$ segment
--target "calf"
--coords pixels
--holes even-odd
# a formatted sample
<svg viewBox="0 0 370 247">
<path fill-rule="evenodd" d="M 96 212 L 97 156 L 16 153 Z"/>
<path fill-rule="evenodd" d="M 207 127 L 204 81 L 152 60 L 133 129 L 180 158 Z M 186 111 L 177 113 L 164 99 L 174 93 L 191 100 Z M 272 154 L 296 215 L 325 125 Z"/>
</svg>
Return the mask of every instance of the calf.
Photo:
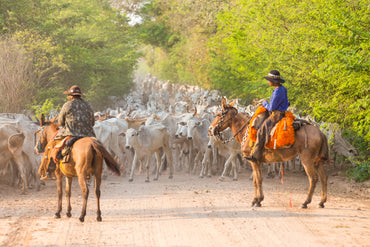
<svg viewBox="0 0 370 247">
<path fill-rule="evenodd" d="M 170 174 L 169 178 L 173 178 L 173 174 L 172 153 L 170 147 L 170 135 L 167 129 L 164 125 L 160 124 L 153 125 L 147 126 L 142 126 L 137 130 L 131 128 L 127 130 L 126 134 L 122 133 L 121 135 L 126 135 L 126 148 L 129 149 L 132 147 L 135 151 L 134 159 L 133 160 L 129 180 L 130 182 L 133 181 L 133 175 L 136 164 L 138 160 L 142 160 L 146 155 L 146 166 L 145 164 L 146 172 L 146 182 L 149 182 L 149 169 L 150 159 L 153 154 L 155 154 L 157 163 L 155 176 L 154 180 L 158 180 L 160 164 L 161 161 L 160 156 L 160 152 L 162 149 L 165 153 L 167 158 L 167 162 L 170 168 Z"/>
</svg>

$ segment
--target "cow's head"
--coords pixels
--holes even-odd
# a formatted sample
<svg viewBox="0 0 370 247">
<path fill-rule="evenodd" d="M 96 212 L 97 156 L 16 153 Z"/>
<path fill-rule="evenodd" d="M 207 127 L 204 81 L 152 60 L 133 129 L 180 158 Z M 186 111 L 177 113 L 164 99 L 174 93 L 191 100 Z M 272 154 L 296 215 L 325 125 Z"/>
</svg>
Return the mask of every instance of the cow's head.
<svg viewBox="0 0 370 247">
<path fill-rule="evenodd" d="M 138 134 L 139 136 L 139 131 L 138 131 L 134 129 L 131 128 L 127 130 L 125 134 L 123 133 L 119 134 L 125 136 L 126 138 L 126 144 L 125 148 L 128 149 L 130 149 L 132 146 L 137 140 Z"/>
</svg>

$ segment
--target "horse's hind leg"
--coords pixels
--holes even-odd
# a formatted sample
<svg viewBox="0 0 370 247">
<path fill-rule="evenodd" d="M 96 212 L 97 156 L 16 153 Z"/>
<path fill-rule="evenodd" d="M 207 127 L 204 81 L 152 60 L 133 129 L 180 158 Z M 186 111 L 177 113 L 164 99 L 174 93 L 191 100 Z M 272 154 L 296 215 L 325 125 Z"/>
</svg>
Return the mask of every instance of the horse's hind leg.
<svg viewBox="0 0 370 247">
<path fill-rule="evenodd" d="M 72 178 L 70 177 L 66 177 L 66 191 L 65 193 L 67 201 L 67 214 L 66 212 L 67 217 L 71 217 L 71 204 L 70 200 L 71 196 L 71 190 Z"/>
<path fill-rule="evenodd" d="M 86 215 L 87 202 L 89 193 L 89 190 L 86 181 L 86 176 L 84 175 L 80 175 L 78 178 L 80 187 L 81 187 L 83 198 L 83 205 L 81 214 L 79 218 L 80 221 L 83 222 L 84 222 L 84 218 Z"/>
<path fill-rule="evenodd" d="M 308 166 L 307 163 L 303 163 L 303 165 L 308 176 L 309 181 L 310 185 L 309 190 L 306 201 L 302 204 L 301 208 L 307 208 L 307 204 L 308 204 L 312 201 L 312 197 L 318 180 L 318 177 L 316 167 L 315 169 L 314 165 L 312 161 Z"/>
<path fill-rule="evenodd" d="M 319 204 L 320 207 L 323 208 L 324 208 L 324 203 L 326 202 L 327 198 L 327 181 L 328 177 L 326 173 L 322 164 L 319 164 L 318 168 L 317 169 L 318 174 L 321 182 L 322 188 L 321 196 L 321 200 Z"/>
<path fill-rule="evenodd" d="M 61 218 L 60 213 L 62 209 L 62 200 L 63 184 L 63 176 L 59 175 L 58 177 L 57 175 L 57 191 L 58 203 L 57 212 L 55 214 L 55 218 Z"/>
<path fill-rule="evenodd" d="M 101 193 L 100 189 L 101 181 L 101 175 L 99 174 L 97 175 L 96 173 L 95 178 L 95 194 L 97 205 L 97 221 L 102 221 L 100 206 L 100 197 Z"/>
</svg>

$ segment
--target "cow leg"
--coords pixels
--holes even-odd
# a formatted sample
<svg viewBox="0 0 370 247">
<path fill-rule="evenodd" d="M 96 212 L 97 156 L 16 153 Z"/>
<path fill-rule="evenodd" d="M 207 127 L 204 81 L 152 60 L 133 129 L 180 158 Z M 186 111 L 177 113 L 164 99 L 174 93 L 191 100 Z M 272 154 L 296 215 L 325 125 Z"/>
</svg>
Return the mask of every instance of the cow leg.
<svg viewBox="0 0 370 247">
<path fill-rule="evenodd" d="M 173 158 L 171 148 L 166 148 L 165 150 L 164 148 L 165 155 L 166 153 L 167 161 L 167 165 L 168 165 L 170 170 L 169 179 L 172 179 L 173 177 L 174 167 L 173 160 L 174 162 Z"/>
<path fill-rule="evenodd" d="M 207 177 L 211 177 L 211 171 L 212 155 L 212 150 L 208 149 L 207 150 L 207 151 L 205 155 L 206 159 L 206 165 Z"/>
<path fill-rule="evenodd" d="M 219 180 L 223 181 L 224 180 L 226 176 L 225 175 L 229 167 L 230 161 L 231 163 L 232 156 L 230 155 L 225 164 L 224 167 L 223 171 L 220 177 L 219 176 Z"/>
<path fill-rule="evenodd" d="M 203 174 L 204 176 L 206 172 L 209 167 L 208 165 L 210 161 L 210 157 L 211 149 L 207 148 L 207 149 L 203 157 L 201 165 L 201 169 L 200 176 L 198 177 L 203 178 Z"/>
<path fill-rule="evenodd" d="M 78 178 L 79 184 L 81 188 L 83 199 L 83 205 L 80 217 L 79 218 L 80 221 L 83 222 L 86 215 L 87 202 L 89 194 L 89 189 L 86 182 L 86 175 L 84 174 L 80 174 L 80 175 Z"/>
<path fill-rule="evenodd" d="M 137 159 L 137 155 L 135 150 L 134 158 L 133 160 L 131 169 L 129 178 L 129 182 L 132 182 L 133 181 L 133 177 L 134 171 L 136 165 Z"/>
<path fill-rule="evenodd" d="M 67 217 L 71 217 L 71 204 L 70 200 L 71 196 L 71 188 L 72 180 L 74 180 L 70 177 L 66 177 L 66 189 L 65 193 L 67 202 L 67 214 L 66 212 Z"/>
<path fill-rule="evenodd" d="M 155 176 L 153 180 L 156 181 L 158 180 L 160 167 L 161 167 L 161 162 L 162 160 L 160 156 L 159 151 L 158 151 L 156 152 L 155 153 L 156 163 Z M 149 177 L 146 178 L 149 180 Z"/>
<path fill-rule="evenodd" d="M 146 174 L 146 178 L 145 182 L 149 182 L 150 181 L 149 178 L 149 171 L 151 156 L 153 155 L 148 155 L 148 156 L 145 163 L 147 164 L 145 164 Z"/>
<path fill-rule="evenodd" d="M 16 165 L 21 178 L 22 184 L 22 189 L 21 194 L 24 195 L 25 193 L 26 188 L 28 188 L 28 182 L 26 172 L 24 166 L 24 165 L 30 162 L 24 159 L 23 153 L 20 154 L 14 157 L 14 162 Z M 17 154 L 16 152 L 15 154 Z"/>
<path fill-rule="evenodd" d="M 194 160 L 194 164 L 193 168 L 192 173 L 195 174 L 198 164 L 199 161 L 200 163 L 200 160 L 201 152 L 199 151 L 196 156 Z"/>
<path fill-rule="evenodd" d="M 238 167 L 236 161 L 236 154 L 233 154 L 231 155 L 232 159 L 231 161 L 232 165 L 232 170 L 234 173 L 233 181 L 237 181 L 238 179 Z"/>
<path fill-rule="evenodd" d="M 63 176 L 61 174 L 57 174 L 57 191 L 58 203 L 57 212 L 55 214 L 55 218 L 61 218 L 60 213 L 62 209 L 62 201 L 63 185 Z"/>
</svg>

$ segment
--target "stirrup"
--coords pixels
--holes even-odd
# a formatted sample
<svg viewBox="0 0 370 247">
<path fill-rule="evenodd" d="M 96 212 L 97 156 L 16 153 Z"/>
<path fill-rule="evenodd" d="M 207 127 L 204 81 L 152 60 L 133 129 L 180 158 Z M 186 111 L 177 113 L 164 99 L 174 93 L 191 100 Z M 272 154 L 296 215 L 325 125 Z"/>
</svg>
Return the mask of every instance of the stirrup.
<svg viewBox="0 0 370 247">
<path fill-rule="evenodd" d="M 56 177 L 55 176 L 51 176 L 49 172 L 48 171 L 45 175 L 40 178 L 40 180 L 45 181 L 57 180 L 56 179 Z"/>
</svg>

